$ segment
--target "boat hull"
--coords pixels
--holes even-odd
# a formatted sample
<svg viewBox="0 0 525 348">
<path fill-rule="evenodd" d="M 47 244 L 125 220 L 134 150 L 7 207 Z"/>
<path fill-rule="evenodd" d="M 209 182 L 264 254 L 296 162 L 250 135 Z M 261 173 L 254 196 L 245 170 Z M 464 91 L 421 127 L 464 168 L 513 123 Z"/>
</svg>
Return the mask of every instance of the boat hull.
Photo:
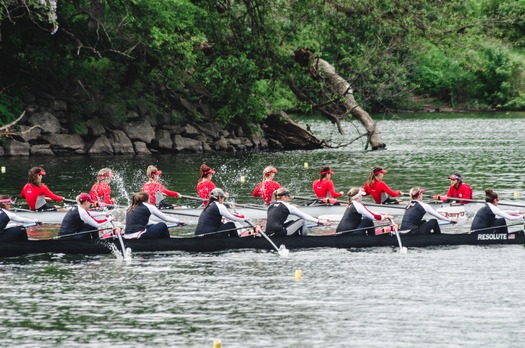
<svg viewBox="0 0 525 348">
<path fill-rule="evenodd" d="M 169 252 L 174 251 L 197 252 L 211 252 L 248 249 L 263 250 L 273 250 L 272 246 L 266 239 L 259 237 L 231 238 L 205 238 L 192 237 L 188 238 L 178 238 L 147 240 L 124 240 L 125 246 L 135 252 Z M 113 248 L 121 249 L 117 240 L 89 241 L 51 240 L 39 240 L 37 241 L 15 242 L 0 243 L 0 257 L 12 257 L 30 254 L 50 253 L 95 255 L 100 254 L 109 254 Z M 394 235 L 387 234 L 378 236 L 353 236 L 349 235 L 329 236 L 285 237 L 271 237 L 272 241 L 278 246 L 284 244 L 287 249 L 340 248 L 398 247 L 398 241 Z M 495 234 L 456 234 L 402 235 L 402 245 L 409 248 L 450 245 L 464 245 L 525 244 L 525 235 L 521 232 L 508 234 L 499 233 Z"/>
</svg>

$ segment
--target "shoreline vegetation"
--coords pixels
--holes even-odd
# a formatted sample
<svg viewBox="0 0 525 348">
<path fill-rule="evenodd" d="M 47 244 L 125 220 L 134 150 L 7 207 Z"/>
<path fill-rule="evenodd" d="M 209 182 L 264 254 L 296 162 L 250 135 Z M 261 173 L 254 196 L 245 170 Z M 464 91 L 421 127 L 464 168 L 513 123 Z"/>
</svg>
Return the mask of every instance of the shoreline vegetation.
<svg viewBox="0 0 525 348">
<path fill-rule="evenodd" d="M 0 156 L 174 152 L 247 151 L 291 149 L 315 149 L 330 146 L 293 121 L 286 110 L 297 110 L 299 114 L 318 114 L 330 121 L 342 135 L 341 121 L 355 122 L 355 129 L 348 139 L 365 139 L 365 149 L 376 150 L 386 147 L 371 114 L 411 111 L 442 112 L 525 110 L 525 40 L 523 36 L 523 9 L 512 0 L 451 0 L 446 1 L 374 0 L 361 3 L 318 0 L 265 2 L 250 0 L 241 2 L 179 1 L 142 1 L 138 3 L 94 1 L 65 2 L 30 0 L 0 0 Z M 23 118 L 11 127 L 6 127 L 25 112 Z"/>
</svg>

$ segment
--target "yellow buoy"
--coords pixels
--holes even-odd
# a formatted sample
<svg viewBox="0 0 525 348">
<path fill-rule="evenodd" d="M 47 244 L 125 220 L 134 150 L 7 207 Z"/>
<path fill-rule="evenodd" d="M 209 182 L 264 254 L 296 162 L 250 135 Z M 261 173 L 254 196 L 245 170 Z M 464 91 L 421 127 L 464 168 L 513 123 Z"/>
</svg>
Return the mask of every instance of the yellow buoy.
<svg viewBox="0 0 525 348">
<path fill-rule="evenodd" d="M 514 191 L 514 197 L 516 198 L 520 197 L 520 192 L 516 191 L 515 193 Z"/>
<path fill-rule="evenodd" d="M 1 166 L 0 170 L 2 174 L 5 173 L 6 173 L 6 167 L 5 166 Z"/>
<path fill-rule="evenodd" d="M 240 181 L 241 183 L 245 183 L 245 176 L 241 176 L 240 179 Z"/>
<path fill-rule="evenodd" d="M 308 169 L 309 165 L 308 162 L 304 162 L 304 168 L 307 169 Z"/>
<path fill-rule="evenodd" d="M 295 271 L 295 280 L 298 281 L 301 279 L 302 275 L 302 270 L 298 269 L 296 270 Z"/>
<path fill-rule="evenodd" d="M 221 348 L 221 340 L 219 339 L 214 339 L 213 342 L 213 348 Z"/>
</svg>

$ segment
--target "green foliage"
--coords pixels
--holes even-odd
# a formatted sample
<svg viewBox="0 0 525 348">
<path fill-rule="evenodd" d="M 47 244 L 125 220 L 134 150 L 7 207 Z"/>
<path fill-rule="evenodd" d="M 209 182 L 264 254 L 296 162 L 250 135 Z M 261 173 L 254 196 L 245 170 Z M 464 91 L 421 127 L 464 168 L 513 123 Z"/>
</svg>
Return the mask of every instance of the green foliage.
<svg viewBox="0 0 525 348">
<path fill-rule="evenodd" d="M 22 104 L 19 98 L 11 96 L 7 94 L 0 94 L 0 125 L 4 125 L 9 123 L 15 120 L 19 115 L 23 109 Z"/>
</svg>

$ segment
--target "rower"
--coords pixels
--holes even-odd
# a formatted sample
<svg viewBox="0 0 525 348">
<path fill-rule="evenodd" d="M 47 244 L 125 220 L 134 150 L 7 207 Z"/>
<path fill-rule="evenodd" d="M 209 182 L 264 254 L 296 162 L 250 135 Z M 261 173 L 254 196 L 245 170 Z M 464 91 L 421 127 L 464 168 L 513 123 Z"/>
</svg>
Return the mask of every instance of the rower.
<svg viewBox="0 0 525 348">
<path fill-rule="evenodd" d="M 388 187 L 388 186 L 383 180 L 384 174 L 388 172 L 381 167 L 375 166 L 372 170 L 367 181 L 364 185 L 363 189 L 367 195 L 371 195 L 376 204 L 399 204 L 399 201 L 388 196 L 396 197 L 404 194 L 398 190 L 394 191 Z"/>
<path fill-rule="evenodd" d="M 11 221 L 15 222 L 26 223 L 32 223 L 40 225 L 44 224 L 40 220 L 21 217 L 9 211 L 13 202 L 10 197 L 6 195 L 2 195 L 0 198 L 0 242 L 21 241 L 27 241 L 28 239 L 26 228 L 23 226 L 17 226 L 6 228 Z"/>
<path fill-rule="evenodd" d="M 353 187 L 348 192 L 348 206 L 339 224 L 336 229 L 336 232 L 349 232 L 353 235 L 367 235 L 371 236 L 375 235 L 374 220 L 392 219 L 394 217 L 389 214 L 384 214 L 382 215 L 368 210 L 362 203 L 362 196 L 367 194 L 361 189 L 357 187 Z M 355 232 L 350 232 L 353 230 L 359 230 Z"/>
<path fill-rule="evenodd" d="M 199 217 L 195 232 L 195 236 L 224 237 L 238 237 L 237 229 L 234 222 L 244 222 L 251 223 L 243 217 L 236 216 L 230 212 L 224 204 L 227 194 L 220 188 L 214 188 L 209 194 L 209 198 L 208 205 L 204 208 Z M 222 221 L 223 217 L 231 221 L 224 223 Z"/>
<path fill-rule="evenodd" d="M 498 207 L 499 199 L 498 194 L 491 189 L 486 189 L 485 192 L 486 197 L 485 198 L 486 203 L 484 207 L 478 210 L 471 225 L 471 232 L 475 233 L 479 232 L 488 233 L 508 233 L 506 219 L 511 220 L 518 220 L 523 218 L 523 213 L 521 213 L 514 215 L 507 214 Z M 490 228 L 494 226 L 494 230 Z"/>
<path fill-rule="evenodd" d="M 112 175 L 111 169 L 107 168 L 101 168 L 97 174 L 97 181 L 93 185 L 90 191 L 90 195 L 92 199 L 96 205 L 102 207 L 108 204 L 114 204 L 115 200 L 111 198 L 111 188 L 109 185 Z"/>
<path fill-rule="evenodd" d="M 26 199 L 28 205 L 31 210 L 42 211 L 64 211 L 63 207 L 52 206 L 48 205 L 45 200 L 45 197 L 48 197 L 55 201 L 60 202 L 64 200 L 64 197 L 54 194 L 46 185 L 42 183 L 42 177 L 47 174 L 42 167 L 32 167 L 28 173 L 28 181 L 23 188 L 20 194 L 21 197 Z"/>
<path fill-rule="evenodd" d="M 76 198 L 77 205 L 73 207 L 67 212 L 62 221 L 58 236 L 59 238 L 77 240 L 82 240 L 99 239 L 99 233 L 98 229 L 102 227 L 107 223 L 113 221 L 113 217 L 107 212 L 93 212 L 88 210 L 94 202 L 88 193 L 82 192 Z"/>
<path fill-rule="evenodd" d="M 429 221 L 423 220 L 423 216 L 427 213 L 443 221 L 453 223 L 457 222 L 436 212 L 429 204 L 422 202 L 424 190 L 414 186 L 410 191 L 411 202 L 408 205 L 405 214 L 404 213 L 400 229 L 403 230 L 409 230 L 409 234 L 430 234 L 432 230 L 434 234 L 440 234 L 441 232 L 438 221 L 435 219 L 430 219 Z"/>
<path fill-rule="evenodd" d="M 252 194 L 253 197 L 262 197 L 266 205 L 270 204 L 273 196 L 273 192 L 281 187 L 281 186 L 278 182 L 274 181 L 274 178 L 277 172 L 278 172 L 276 168 L 272 166 L 267 166 L 263 171 L 263 175 L 262 180 L 253 191 Z"/>
<path fill-rule="evenodd" d="M 274 192 L 274 202 L 268 206 L 266 233 L 269 235 L 275 235 L 290 236 L 292 235 L 307 236 L 308 232 L 305 220 L 314 222 L 319 225 L 323 225 L 318 219 L 303 212 L 296 207 L 289 203 L 290 193 L 286 188 L 280 188 Z M 300 218 L 298 219 L 286 221 L 290 215 L 294 215 Z"/>
<path fill-rule="evenodd" d="M 319 179 L 313 180 L 312 187 L 316 196 L 320 198 L 320 202 L 327 203 L 334 205 L 338 205 L 337 201 L 336 199 L 344 194 L 344 191 L 336 192 L 335 190 L 333 180 L 332 182 L 331 177 L 334 173 L 329 166 L 323 166 L 320 171 Z M 329 196 L 330 193 L 331 199 Z"/>
<path fill-rule="evenodd" d="M 165 221 L 174 223 L 180 226 L 185 225 L 185 223 L 173 217 L 168 216 L 160 211 L 157 207 L 150 203 L 151 198 L 147 192 L 138 192 L 133 195 L 131 207 L 127 208 L 125 233 L 123 237 L 127 239 L 145 239 L 170 238 L 170 234 L 167 226 L 165 222 L 159 222 L 151 225 L 149 222 L 151 215 L 153 215 Z"/>
<path fill-rule="evenodd" d="M 200 168 L 200 174 L 198 182 L 196 187 L 198 195 L 200 198 L 204 199 L 203 204 L 205 207 L 208 203 L 208 199 L 210 198 L 210 192 L 217 187 L 212 181 L 213 174 L 217 173 L 206 164 L 202 164 Z"/>
<path fill-rule="evenodd" d="M 169 190 L 164 187 L 159 181 L 162 171 L 158 170 L 156 166 L 150 165 L 147 169 L 148 182 L 144 183 L 141 191 L 148 193 L 150 197 L 150 203 L 154 205 L 160 209 L 171 209 L 175 207 L 171 204 L 167 203 L 164 198 L 164 194 L 176 198 L 180 198 L 181 196 L 178 192 Z"/>
</svg>

